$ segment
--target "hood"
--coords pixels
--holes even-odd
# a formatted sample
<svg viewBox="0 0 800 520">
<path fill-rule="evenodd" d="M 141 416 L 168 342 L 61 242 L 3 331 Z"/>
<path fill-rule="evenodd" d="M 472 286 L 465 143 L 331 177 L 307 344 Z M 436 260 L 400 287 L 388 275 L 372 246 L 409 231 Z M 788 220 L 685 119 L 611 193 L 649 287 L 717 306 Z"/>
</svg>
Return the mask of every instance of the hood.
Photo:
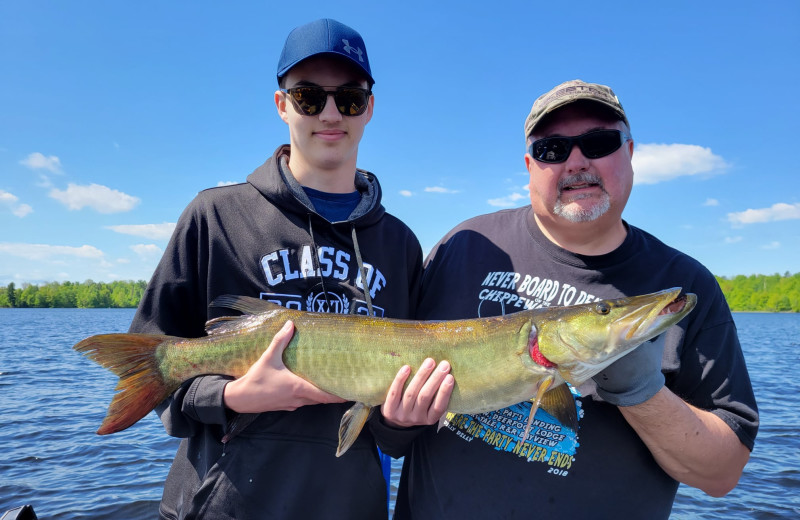
<svg viewBox="0 0 800 520">
<path fill-rule="evenodd" d="M 290 153 L 290 145 L 283 145 L 278 147 L 272 156 L 263 164 L 254 170 L 247 178 L 247 182 L 252 185 L 267 199 L 277 207 L 286 212 L 301 215 L 305 218 L 309 213 L 321 218 L 314 209 L 313 205 L 300 185 L 293 176 L 288 167 L 288 160 Z M 378 221 L 384 215 L 385 210 L 381 203 L 381 188 L 376 176 L 365 170 L 357 169 L 355 173 L 355 186 L 362 196 L 361 200 L 347 221 L 358 228 L 370 225 Z"/>
</svg>

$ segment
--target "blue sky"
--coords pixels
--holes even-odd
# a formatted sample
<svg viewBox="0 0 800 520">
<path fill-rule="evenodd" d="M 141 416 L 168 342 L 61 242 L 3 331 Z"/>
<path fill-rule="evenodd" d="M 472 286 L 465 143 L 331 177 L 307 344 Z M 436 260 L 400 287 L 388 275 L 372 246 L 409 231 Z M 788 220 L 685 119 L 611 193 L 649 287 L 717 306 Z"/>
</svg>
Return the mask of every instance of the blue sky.
<svg viewBox="0 0 800 520">
<path fill-rule="evenodd" d="M 700 260 L 717 276 L 800 272 L 800 169 L 793 155 L 798 149 L 800 63 L 800 1 L 545 2 L 538 1 L 452 2 L 329 2 L 111 2 L 96 0 L 57 2 L 11 0 L 0 3 L 0 284 L 149 278 L 181 211 L 199 190 L 242 180 L 289 137 L 273 106 L 276 62 L 287 33 L 294 27 L 320 17 L 333 17 L 357 29 L 365 38 L 376 82 L 376 109 L 361 145 L 358 165 L 377 174 L 384 190 L 384 206 L 415 230 L 426 252 L 451 227 L 471 216 L 527 203 L 523 124 L 534 98 L 562 81 L 576 78 L 611 85 L 627 110 L 634 136 L 636 184 L 623 218 Z"/>
</svg>

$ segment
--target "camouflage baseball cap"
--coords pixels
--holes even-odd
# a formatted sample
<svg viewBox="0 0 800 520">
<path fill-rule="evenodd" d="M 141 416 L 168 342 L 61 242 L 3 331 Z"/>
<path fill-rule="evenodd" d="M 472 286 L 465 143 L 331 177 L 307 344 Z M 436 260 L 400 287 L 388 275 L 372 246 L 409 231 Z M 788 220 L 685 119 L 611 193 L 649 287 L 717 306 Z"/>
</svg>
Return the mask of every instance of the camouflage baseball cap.
<svg viewBox="0 0 800 520">
<path fill-rule="evenodd" d="M 609 86 L 585 82 L 581 80 L 570 80 L 559 85 L 541 96 L 534 102 L 530 113 L 525 122 L 525 135 L 526 139 L 532 134 L 536 126 L 548 115 L 558 109 L 576 101 L 585 100 L 599 103 L 611 109 L 626 125 L 630 126 L 620 101 Z"/>
</svg>

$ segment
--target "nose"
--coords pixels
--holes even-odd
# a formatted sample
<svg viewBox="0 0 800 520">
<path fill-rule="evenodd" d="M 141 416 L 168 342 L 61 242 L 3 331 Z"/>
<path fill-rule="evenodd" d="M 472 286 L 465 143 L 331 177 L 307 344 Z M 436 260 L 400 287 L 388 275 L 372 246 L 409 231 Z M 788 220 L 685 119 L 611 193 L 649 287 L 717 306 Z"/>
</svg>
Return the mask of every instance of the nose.
<svg viewBox="0 0 800 520">
<path fill-rule="evenodd" d="M 587 170 L 589 165 L 590 160 L 585 157 L 576 142 L 572 148 L 568 157 L 564 164 L 568 172 L 578 172 Z"/>
<path fill-rule="evenodd" d="M 319 116 L 321 121 L 326 122 L 334 122 L 339 121 L 343 118 L 342 114 L 338 111 L 334 97 L 334 92 L 327 92 L 327 99 L 324 107 L 322 111 Z"/>
</svg>

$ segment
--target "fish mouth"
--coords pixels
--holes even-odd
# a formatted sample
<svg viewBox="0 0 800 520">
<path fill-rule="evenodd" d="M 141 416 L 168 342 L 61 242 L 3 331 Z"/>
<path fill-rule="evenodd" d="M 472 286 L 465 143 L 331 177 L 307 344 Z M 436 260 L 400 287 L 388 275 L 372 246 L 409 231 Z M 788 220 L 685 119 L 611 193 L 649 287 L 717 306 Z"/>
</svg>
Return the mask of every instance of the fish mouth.
<svg viewBox="0 0 800 520">
<path fill-rule="evenodd" d="M 664 322 L 670 321 L 675 314 L 688 313 L 694 306 L 696 302 L 696 295 L 689 293 L 682 293 L 680 288 L 668 290 L 663 292 L 672 292 L 677 293 L 671 300 L 655 303 L 651 309 L 644 308 L 639 311 L 635 311 L 629 314 L 625 319 L 633 319 L 633 324 L 625 335 L 625 340 L 637 340 L 641 337 L 643 342 L 663 332 L 660 328 Z M 658 330 L 656 334 L 652 334 L 653 330 Z M 642 314 L 645 316 L 636 316 Z"/>
</svg>

